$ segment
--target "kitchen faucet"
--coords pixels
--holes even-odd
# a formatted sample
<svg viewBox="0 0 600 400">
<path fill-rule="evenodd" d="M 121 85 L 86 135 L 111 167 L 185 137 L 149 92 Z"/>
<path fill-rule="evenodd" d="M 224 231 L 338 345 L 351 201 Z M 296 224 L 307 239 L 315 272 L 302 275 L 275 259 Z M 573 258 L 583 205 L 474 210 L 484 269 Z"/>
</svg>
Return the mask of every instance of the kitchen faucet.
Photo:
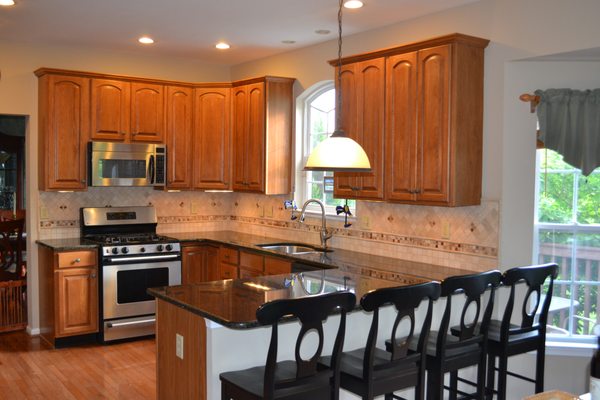
<svg viewBox="0 0 600 400">
<path fill-rule="evenodd" d="M 304 222 L 306 209 L 309 204 L 313 202 L 319 204 L 321 208 L 322 218 L 322 225 L 320 233 L 321 247 L 326 250 L 327 246 L 327 240 L 332 237 L 332 231 L 327 229 L 326 225 L 325 208 L 323 204 L 320 200 L 314 199 L 309 199 L 303 204 L 301 213 L 300 218 L 300 223 Z"/>
</svg>

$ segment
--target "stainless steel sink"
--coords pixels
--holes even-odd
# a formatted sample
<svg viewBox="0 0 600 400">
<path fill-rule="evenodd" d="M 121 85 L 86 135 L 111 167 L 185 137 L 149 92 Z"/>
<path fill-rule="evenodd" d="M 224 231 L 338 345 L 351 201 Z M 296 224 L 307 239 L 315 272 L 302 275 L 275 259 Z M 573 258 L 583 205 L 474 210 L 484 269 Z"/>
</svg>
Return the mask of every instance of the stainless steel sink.
<svg viewBox="0 0 600 400">
<path fill-rule="evenodd" d="M 262 248 L 266 250 L 270 250 L 284 253 L 293 255 L 306 254 L 316 254 L 333 251 L 329 249 L 325 249 L 307 244 L 297 243 L 267 243 L 265 244 L 258 244 L 257 246 Z"/>
</svg>

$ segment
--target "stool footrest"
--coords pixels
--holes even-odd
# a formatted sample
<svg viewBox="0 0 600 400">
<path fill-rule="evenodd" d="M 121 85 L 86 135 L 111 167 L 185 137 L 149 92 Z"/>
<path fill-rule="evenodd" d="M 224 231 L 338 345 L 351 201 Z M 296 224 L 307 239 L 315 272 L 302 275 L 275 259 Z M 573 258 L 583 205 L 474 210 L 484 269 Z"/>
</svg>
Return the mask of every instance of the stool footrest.
<svg viewBox="0 0 600 400">
<path fill-rule="evenodd" d="M 457 389 L 456 390 L 455 392 L 460 395 L 463 396 L 461 399 L 475 399 L 477 398 L 476 393 L 474 394 L 467 393 Z M 444 385 L 444 388 L 451 392 L 454 391 L 451 387 Z"/>
<path fill-rule="evenodd" d="M 507 370 L 506 373 L 508 375 L 524 380 L 532 383 L 536 383 L 536 380 L 519 374 L 512 372 Z M 499 368 L 495 367 L 495 370 L 499 372 Z"/>
</svg>

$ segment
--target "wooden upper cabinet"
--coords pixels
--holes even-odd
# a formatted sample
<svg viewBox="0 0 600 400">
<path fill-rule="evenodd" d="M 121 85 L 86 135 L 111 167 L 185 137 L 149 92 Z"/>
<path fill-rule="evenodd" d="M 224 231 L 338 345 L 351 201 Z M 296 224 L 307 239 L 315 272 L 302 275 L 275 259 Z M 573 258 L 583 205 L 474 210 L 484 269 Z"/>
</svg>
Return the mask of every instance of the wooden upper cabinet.
<svg viewBox="0 0 600 400">
<path fill-rule="evenodd" d="M 166 87 L 166 136 L 167 158 L 167 189 L 191 189 L 192 185 L 192 172 L 189 166 L 193 163 L 192 142 L 193 131 L 192 126 L 193 104 L 193 90 L 187 87 L 171 86 Z"/>
<path fill-rule="evenodd" d="M 193 166 L 194 176 L 193 187 L 199 189 L 207 189 L 226 190 L 231 188 L 231 101 L 230 88 L 197 88 L 194 92 L 195 99 L 194 104 Z"/>
<path fill-rule="evenodd" d="M 356 117 L 343 115 L 346 130 L 364 147 L 374 168 L 372 174 L 336 174 L 335 197 L 378 199 L 384 187 L 384 200 L 414 204 L 453 206 L 480 205 L 482 169 L 483 91 L 484 50 L 489 40 L 458 34 L 452 34 L 417 43 L 344 58 L 342 69 L 342 113 L 354 113 Z M 385 62 L 383 75 L 378 74 L 381 60 Z M 380 143 L 385 143 L 385 151 L 378 152 Z M 352 133 L 355 123 L 359 133 Z M 380 86 L 382 75 L 385 85 Z M 380 126 L 384 131 L 380 137 Z M 379 180 L 383 175 L 383 186 Z M 334 59 L 330 64 L 337 65 Z"/>
<path fill-rule="evenodd" d="M 387 200 L 410 201 L 414 198 L 414 192 L 417 185 L 417 133 L 416 129 L 417 119 L 417 51 L 388 57 L 386 61 L 386 155 L 386 165 L 393 166 L 385 170 L 385 196 Z"/>
<path fill-rule="evenodd" d="M 417 201 L 438 202 L 445 203 L 449 201 L 448 187 L 449 183 L 448 168 L 449 156 L 449 106 L 450 102 L 449 89 L 451 83 L 450 70 L 450 44 L 419 51 L 418 56 L 418 66 L 419 74 L 418 85 L 419 101 L 417 111 L 418 120 L 417 129 L 418 138 L 417 155 L 417 184 L 415 192 Z"/>
<path fill-rule="evenodd" d="M 287 194 L 291 193 L 292 171 L 292 128 L 293 86 L 294 78 L 264 77 L 250 81 L 234 82 L 232 92 L 233 116 L 232 174 L 232 188 L 237 191 L 258 192 L 268 194 Z"/>
<path fill-rule="evenodd" d="M 355 140 L 362 146 L 370 160 L 372 171 L 367 173 L 335 173 L 336 182 L 334 193 L 335 197 L 347 198 L 381 200 L 384 196 L 384 170 L 383 166 L 384 156 L 385 83 L 385 57 L 375 59 L 342 66 L 342 95 L 345 99 L 342 103 L 342 126 L 350 137 Z"/>
<path fill-rule="evenodd" d="M 164 114 L 165 105 L 164 100 L 164 86 L 157 84 L 134 82 L 131 83 L 131 140 L 139 142 L 153 142 L 160 143 L 164 142 L 165 123 Z"/>
<path fill-rule="evenodd" d="M 89 90 L 90 82 L 89 78 L 59 75 L 45 74 L 40 76 L 39 83 L 39 176 L 39 190 L 83 190 L 87 189 L 86 172 L 86 148 L 89 137 L 89 107 L 90 103 Z"/>
<path fill-rule="evenodd" d="M 101 141 L 128 141 L 130 129 L 130 83 L 125 81 L 118 80 L 98 79 L 91 79 L 91 139 Z"/>
</svg>

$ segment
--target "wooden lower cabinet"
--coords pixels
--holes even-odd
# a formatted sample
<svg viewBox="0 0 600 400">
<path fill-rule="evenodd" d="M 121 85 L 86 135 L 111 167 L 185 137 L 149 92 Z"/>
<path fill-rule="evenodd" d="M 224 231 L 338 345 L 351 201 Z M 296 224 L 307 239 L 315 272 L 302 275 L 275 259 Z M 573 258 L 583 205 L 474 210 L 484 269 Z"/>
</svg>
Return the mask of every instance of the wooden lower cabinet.
<svg viewBox="0 0 600 400">
<path fill-rule="evenodd" d="M 99 297 L 98 286 L 98 274 L 97 253 L 96 249 L 77 251 L 56 251 L 44 246 L 39 246 L 39 265 L 40 333 L 45 340 L 54 345 L 57 339 L 80 335 L 90 334 L 98 332 L 99 322 L 98 301 Z"/>
<path fill-rule="evenodd" d="M 209 245 L 188 244 L 184 243 L 182 246 L 182 284 L 192 284 L 217 280 L 221 279 L 218 267 L 218 257 L 219 249 L 217 246 Z"/>
<path fill-rule="evenodd" d="M 219 279 L 225 280 L 226 279 L 237 279 L 239 274 L 238 273 L 238 266 L 224 263 L 220 263 L 219 268 Z"/>
<path fill-rule="evenodd" d="M 291 261 L 284 259 L 275 257 L 265 256 L 264 259 L 264 275 L 270 275 L 287 274 L 291 273 L 291 268 L 292 264 Z"/>
</svg>

